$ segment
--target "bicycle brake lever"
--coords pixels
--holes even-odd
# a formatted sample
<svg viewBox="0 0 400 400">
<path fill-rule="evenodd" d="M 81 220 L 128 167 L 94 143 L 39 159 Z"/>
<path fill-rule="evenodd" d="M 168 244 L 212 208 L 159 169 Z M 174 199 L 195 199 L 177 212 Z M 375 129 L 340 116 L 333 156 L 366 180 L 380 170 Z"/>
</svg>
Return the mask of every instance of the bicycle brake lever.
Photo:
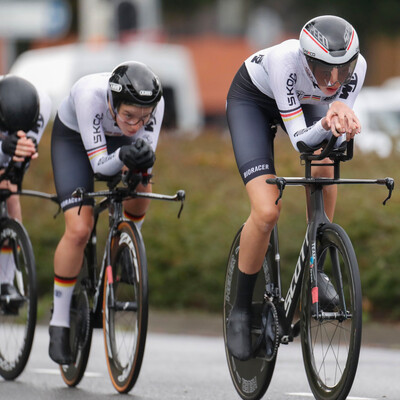
<svg viewBox="0 0 400 400">
<path fill-rule="evenodd" d="M 81 187 L 78 187 L 72 194 L 71 196 L 74 198 L 79 198 L 80 200 L 80 205 L 78 210 L 78 214 L 79 216 L 83 205 L 83 201 L 85 192 L 85 188 Z"/>
<path fill-rule="evenodd" d="M 387 188 L 389 192 L 387 198 L 383 201 L 383 205 L 386 205 L 386 203 L 391 197 L 392 193 L 394 189 L 394 179 L 392 178 L 387 177 L 386 179 L 385 177 L 385 183 Z"/>
<path fill-rule="evenodd" d="M 61 206 L 59 203 L 57 212 L 53 215 L 53 219 L 56 219 L 61 212 L 62 210 Z"/>
<path fill-rule="evenodd" d="M 283 192 L 285 188 L 286 184 L 286 180 L 283 178 L 276 178 L 276 186 L 277 186 L 279 190 L 279 194 L 277 199 L 275 202 L 276 205 L 278 205 L 279 200 L 282 198 Z"/>
<path fill-rule="evenodd" d="M 185 198 L 185 191 L 183 190 L 179 190 L 177 193 L 177 200 L 181 202 L 180 211 L 179 209 L 178 215 L 178 219 L 179 219 L 183 210 Z"/>
</svg>

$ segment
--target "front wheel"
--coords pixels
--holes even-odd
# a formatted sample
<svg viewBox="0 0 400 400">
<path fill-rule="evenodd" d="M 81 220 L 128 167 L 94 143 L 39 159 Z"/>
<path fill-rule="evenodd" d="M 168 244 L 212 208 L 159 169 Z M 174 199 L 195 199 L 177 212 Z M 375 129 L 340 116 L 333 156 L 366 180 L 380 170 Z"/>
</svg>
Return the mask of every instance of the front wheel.
<svg viewBox="0 0 400 400">
<path fill-rule="evenodd" d="M 36 273 L 34 255 L 29 237 L 23 226 L 17 221 L 10 219 L 5 219 L 0 222 L 0 281 L 1 285 L 0 296 L 0 375 L 7 380 L 12 380 L 18 377 L 24 369 L 29 357 L 33 341 L 36 323 L 37 303 Z M 11 299 L 10 294 L 10 286 L 18 295 Z"/>
<path fill-rule="evenodd" d="M 361 342 L 362 310 L 361 284 L 356 256 L 350 240 L 345 232 L 340 226 L 333 224 L 327 224 L 320 229 L 317 240 L 317 268 L 327 276 L 331 282 L 330 289 L 327 293 L 331 298 L 325 299 L 325 304 L 321 302 L 321 283 L 318 284 L 321 313 L 319 317 L 312 315 L 312 294 L 310 288 L 309 268 L 306 268 L 302 289 L 301 332 L 302 351 L 307 376 L 312 392 L 317 400 L 345 400 L 352 386 L 357 369 Z"/>
<path fill-rule="evenodd" d="M 252 358 L 246 361 L 240 361 L 231 354 L 227 346 L 227 335 L 226 331 L 229 316 L 235 302 L 237 294 L 238 259 L 239 253 L 241 229 L 240 228 L 233 242 L 229 255 L 225 281 L 224 296 L 223 319 L 223 332 L 225 344 L 225 350 L 229 371 L 236 390 L 242 399 L 249 400 L 258 400 L 264 395 L 271 381 L 276 361 L 276 353 L 271 357 L 266 357 L 265 352 L 261 349 L 257 350 Z M 262 325 L 263 313 L 266 304 L 264 300 L 264 296 L 267 284 L 271 283 L 272 279 L 272 251 L 269 251 L 265 258 L 262 270 L 259 272 L 253 294 L 252 305 L 252 340 L 254 349 L 262 340 L 260 337 L 263 331 Z"/>
<path fill-rule="evenodd" d="M 142 238 L 133 223 L 124 221 L 118 224 L 117 233 L 112 237 L 111 254 L 111 265 L 107 267 L 107 272 L 104 286 L 103 309 L 103 328 L 108 369 L 111 380 L 116 390 L 121 393 L 126 393 L 130 391 L 138 378 L 144 353 L 146 339 L 148 319 L 148 285 L 147 264 L 145 250 Z"/>
</svg>

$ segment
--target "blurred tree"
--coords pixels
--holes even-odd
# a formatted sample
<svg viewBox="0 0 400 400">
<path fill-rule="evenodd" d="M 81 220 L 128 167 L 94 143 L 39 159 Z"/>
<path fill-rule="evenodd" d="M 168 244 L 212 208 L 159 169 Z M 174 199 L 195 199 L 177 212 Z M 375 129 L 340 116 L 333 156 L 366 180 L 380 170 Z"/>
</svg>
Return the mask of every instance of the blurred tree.
<svg viewBox="0 0 400 400">
<path fill-rule="evenodd" d="M 191 1 L 183 0 L 161 0 L 164 12 L 170 14 L 174 13 L 183 14 L 187 15 L 188 12 L 192 13 L 201 8 L 210 4 L 214 4 L 218 1 L 214 0 L 189 0 Z"/>
<path fill-rule="evenodd" d="M 396 0 L 374 1 L 376 0 L 354 0 L 350 2 L 346 0 L 337 0 L 333 2 L 328 0 L 304 0 L 300 1 L 291 0 L 292 6 L 296 9 L 295 16 L 295 20 L 300 21 L 309 19 L 316 15 L 327 14 L 334 14 L 342 17 L 348 20 L 356 27 L 359 36 L 366 38 L 377 35 L 399 35 L 399 31 L 398 27 L 400 20 L 400 2 Z"/>
<path fill-rule="evenodd" d="M 385 35 L 399 35 L 399 31 L 398 27 L 400 20 L 400 0 L 386 0 L 382 1 L 370 0 L 354 0 L 350 2 L 347 0 L 276 0 L 246 0 L 245 3 L 248 9 L 254 6 L 260 5 L 264 5 L 277 11 L 287 23 L 287 30 L 297 32 L 301 27 L 304 22 L 317 15 L 330 14 L 338 15 L 350 21 L 357 29 L 359 36 L 364 37 L 380 34 Z M 164 13 L 170 15 L 188 15 L 190 19 L 195 12 L 207 6 L 216 5 L 219 0 L 161 0 Z"/>
</svg>

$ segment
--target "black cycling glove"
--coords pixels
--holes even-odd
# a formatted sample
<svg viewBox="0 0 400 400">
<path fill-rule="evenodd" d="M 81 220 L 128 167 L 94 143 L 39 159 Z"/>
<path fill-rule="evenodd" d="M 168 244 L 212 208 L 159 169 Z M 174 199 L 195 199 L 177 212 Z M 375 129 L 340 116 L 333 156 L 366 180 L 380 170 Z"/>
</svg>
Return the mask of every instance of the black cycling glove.
<svg viewBox="0 0 400 400">
<path fill-rule="evenodd" d="M 2 145 L 1 143 L 3 153 L 6 154 L 10 156 L 14 156 L 19 138 L 16 134 L 9 134 L 11 135 L 5 137 L 2 141 Z"/>
<path fill-rule="evenodd" d="M 144 140 L 139 138 L 134 144 L 122 146 L 119 153 L 119 157 L 128 168 L 134 170 L 145 170 L 151 168 L 154 164 L 156 158 L 155 154 L 150 145 L 145 142 Z"/>
</svg>

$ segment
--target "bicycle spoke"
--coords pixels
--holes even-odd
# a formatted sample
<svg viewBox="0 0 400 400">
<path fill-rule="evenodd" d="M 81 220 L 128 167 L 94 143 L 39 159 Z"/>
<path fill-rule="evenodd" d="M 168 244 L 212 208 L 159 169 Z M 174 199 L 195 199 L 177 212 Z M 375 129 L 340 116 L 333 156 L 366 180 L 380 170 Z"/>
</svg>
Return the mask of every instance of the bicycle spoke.
<svg viewBox="0 0 400 400">
<path fill-rule="evenodd" d="M 5 219 L 1 223 L 0 251 L 2 255 L 0 281 L 1 285 L 0 306 L 0 375 L 9 380 L 15 379 L 23 370 L 28 360 L 33 340 L 36 322 L 36 272 L 33 252 L 29 238 L 23 226 L 18 221 Z M 14 293 L 13 298 L 8 294 L 11 289 Z"/>
</svg>

